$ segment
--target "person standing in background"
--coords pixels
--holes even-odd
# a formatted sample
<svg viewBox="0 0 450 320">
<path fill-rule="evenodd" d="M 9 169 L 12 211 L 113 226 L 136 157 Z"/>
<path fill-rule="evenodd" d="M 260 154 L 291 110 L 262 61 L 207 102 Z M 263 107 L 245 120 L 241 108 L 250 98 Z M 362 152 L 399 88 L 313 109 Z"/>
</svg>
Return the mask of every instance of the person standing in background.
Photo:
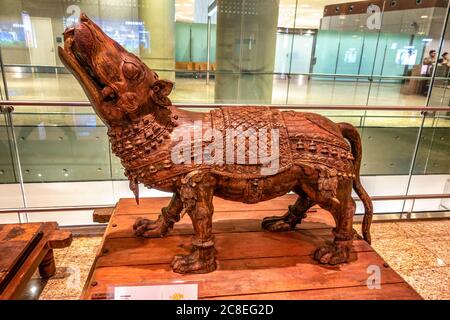
<svg viewBox="0 0 450 320">
<path fill-rule="evenodd" d="M 429 53 L 429 55 L 423 59 L 422 65 L 423 65 L 421 74 L 427 76 L 431 76 L 433 67 L 436 62 L 436 50 L 430 50 Z"/>
<path fill-rule="evenodd" d="M 425 57 L 423 61 L 423 65 L 433 65 L 436 61 L 436 50 L 430 50 L 429 52 L 429 56 Z"/>
<path fill-rule="evenodd" d="M 447 65 L 445 66 L 450 67 L 450 61 L 448 56 L 448 52 L 444 52 L 442 55 L 442 59 L 441 57 L 442 61 L 441 64 L 443 65 Z"/>
</svg>

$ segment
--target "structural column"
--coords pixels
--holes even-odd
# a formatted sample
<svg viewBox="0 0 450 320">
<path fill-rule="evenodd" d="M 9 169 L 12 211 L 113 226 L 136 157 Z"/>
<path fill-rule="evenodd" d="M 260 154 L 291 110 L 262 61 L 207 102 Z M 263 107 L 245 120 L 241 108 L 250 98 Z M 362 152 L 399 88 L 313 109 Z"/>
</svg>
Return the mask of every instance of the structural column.
<svg viewBox="0 0 450 320">
<path fill-rule="evenodd" d="M 279 0 L 217 0 L 217 23 L 216 62 L 217 68 L 215 90 L 215 99 L 217 103 L 233 102 L 244 103 L 258 103 L 267 104 L 272 102 L 272 93 L 273 77 L 270 73 L 274 72 L 276 38 L 279 6 Z"/>
<path fill-rule="evenodd" d="M 152 69 L 175 69 L 175 0 L 139 0 L 139 20 L 143 22 L 144 26 L 144 30 L 149 32 L 149 40 L 148 47 L 140 46 L 140 59 Z M 156 71 L 161 78 L 175 81 L 175 76 L 174 72 L 168 72 Z"/>
</svg>

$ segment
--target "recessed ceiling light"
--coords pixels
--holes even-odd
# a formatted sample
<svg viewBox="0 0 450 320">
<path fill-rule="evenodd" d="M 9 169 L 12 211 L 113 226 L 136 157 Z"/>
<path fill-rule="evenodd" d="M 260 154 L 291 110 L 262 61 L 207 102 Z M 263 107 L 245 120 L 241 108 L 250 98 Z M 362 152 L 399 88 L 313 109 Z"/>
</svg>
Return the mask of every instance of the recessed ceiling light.
<svg viewBox="0 0 450 320">
<path fill-rule="evenodd" d="M 427 19 L 429 17 L 426 15 L 421 16 L 422 19 Z"/>
</svg>

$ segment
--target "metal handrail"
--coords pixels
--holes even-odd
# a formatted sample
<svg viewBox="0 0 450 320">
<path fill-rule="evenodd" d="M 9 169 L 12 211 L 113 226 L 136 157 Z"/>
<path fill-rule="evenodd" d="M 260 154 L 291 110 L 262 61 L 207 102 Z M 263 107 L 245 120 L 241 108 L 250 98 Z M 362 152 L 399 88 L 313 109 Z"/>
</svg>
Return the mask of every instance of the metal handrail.
<svg viewBox="0 0 450 320">
<path fill-rule="evenodd" d="M 431 79 L 431 76 L 421 75 L 420 76 L 396 75 L 368 74 L 323 73 L 305 72 L 259 71 L 245 70 L 236 71 L 232 70 L 203 69 L 201 70 L 195 69 L 191 70 L 185 69 L 159 68 L 153 68 L 152 71 L 163 72 L 170 72 L 191 74 L 195 73 L 202 74 L 209 73 L 213 74 L 236 75 L 262 75 L 287 76 L 294 77 L 298 76 L 311 77 L 344 78 L 365 79 L 371 80 L 408 80 L 413 79 L 424 80 Z M 25 68 L 36 69 L 40 68 L 57 69 L 66 69 L 66 67 L 62 65 L 41 65 L 19 64 L 5 64 L 4 68 Z M 448 80 L 450 78 L 443 76 L 434 78 L 441 80 Z M 207 63 L 206 61 L 198 63 Z"/>
<path fill-rule="evenodd" d="M 271 108 L 284 109 L 289 109 L 293 110 L 298 109 L 333 110 L 384 111 L 420 111 L 427 112 L 431 111 L 450 112 L 450 107 L 426 106 L 389 106 L 383 105 L 377 106 L 355 105 L 325 105 L 303 104 L 272 104 L 268 105 L 256 104 L 235 104 L 223 103 L 225 104 L 215 103 L 211 104 L 205 103 L 196 103 L 190 104 L 174 103 L 174 106 L 181 108 L 212 109 L 220 107 L 233 106 L 267 106 Z M 15 107 L 28 106 L 38 106 L 61 107 L 90 107 L 91 103 L 88 101 L 67 101 L 31 100 L 0 100 L 0 106 L 11 106 Z"/>
<path fill-rule="evenodd" d="M 53 207 L 40 207 L 18 208 L 12 208 L 0 209 L 0 214 L 13 213 L 30 213 L 41 212 L 64 211 L 87 210 L 103 209 L 112 207 L 112 205 L 93 205 L 89 206 L 65 206 L 57 207 L 59 206 Z"/>
<path fill-rule="evenodd" d="M 114 205 L 95 205 L 93 206 L 76 206 L 54 207 L 42 207 L 20 208 L 16 208 L 0 209 L 0 214 L 13 213 L 26 213 L 41 212 L 64 211 L 87 210 L 91 210 L 109 208 L 113 207 Z M 420 194 L 418 195 L 404 195 L 382 196 L 374 196 L 370 197 L 372 201 L 381 201 L 404 200 L 411 200 L 434 199 L 443 199 L 450 198 L 450 194 Z M 357 201 L 360 201 L 360 199 L 356 197 L 352 198 Z"/>
</svg>

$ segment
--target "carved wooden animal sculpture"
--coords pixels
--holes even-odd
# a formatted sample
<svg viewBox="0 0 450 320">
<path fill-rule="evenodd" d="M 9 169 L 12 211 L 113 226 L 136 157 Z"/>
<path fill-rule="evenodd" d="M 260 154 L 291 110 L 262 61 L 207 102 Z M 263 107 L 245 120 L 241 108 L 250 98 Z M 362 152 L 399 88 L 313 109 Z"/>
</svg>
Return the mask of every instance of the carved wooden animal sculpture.
<svg viewBox="0 0 450 320">
<path fill-rule="evenodd" d="M 335 220 L 334 242 L 317 249 L 314 255 L 315 259 L 324 264 L 336 264 L 347 262 L 355 233 L 352 224 L 356 206 L 351 194 L 353 187 L 366 208 L 362 227 L 364 239 L 370 243 L 370 225 L 372 217 L 372 202 L 361 184 L 359 174 L 361 159 L 361 141 L 357 130 L 350 124 L 333 122 L 317 114 L 275 110 L 267 107 L 230 107 L 217 109 L 207 113 L 188 112 L 174 107 L 168 98 L 173 86 L 171 82 L 163 80 L 136 57 L 107 36 L 103 31 L 82 13 L 80 23 L 64 32 L 64 48 L 59 48 L 60 58 L 81 84 L 98 115 L 106 124 L 113 152 L 120 158 L 132 190 L 138 202 L 138 184 L 173 193 L 172 199 L 156 221 L 138 219 L 134 224 L 135 235 L 145 237 L 163 237 L 180 219 L 180 214 L 184 209 L 191 218 L 195 232 L 191 254 L 175 256 L 172 262 L 173 271 L 180 273 L 206 273 L 216 269 L 214 238 L 212 234 L 213 196 L 246 203 L 255 203 L 275 198 L 293 190 L 299 197 L 284 216 L 264 218 L 262 228 L 271 231 L 282 231 L 293 230 L 302 219 L 309 208 L 316 204 L 331 212 Z M 278 152 L 277 162 L 278 170 L 271 174 L 262 174 L 263 169 L 268 167 L 268 163 L 258 158 L 257 163 L 230 161 L 216 150 L 214 163 L 190 161 L 201 156 L 201 151 L 209 142 L 214 142 L 230 151 L 242 150 L 247 153 L 244 160 L 249 160 L 253 145 L 262 141 L 259 132 L 277 132 L 277 136 L 269 135 L 268 149 Z M 179 137 L 191 136 L 194 129 L 203 136 L 201 141 L 194 140 L 185 150 L 194 151 L 187 160 L 184 156 L 177 161 L 173 161 L 173 150 L 180 146 Z M 242 130 L 255 129 L 245 140 L 234 139 L 230 129 Z M 221 134 L 215 136 L 212 129 Z"/>
</svg>

